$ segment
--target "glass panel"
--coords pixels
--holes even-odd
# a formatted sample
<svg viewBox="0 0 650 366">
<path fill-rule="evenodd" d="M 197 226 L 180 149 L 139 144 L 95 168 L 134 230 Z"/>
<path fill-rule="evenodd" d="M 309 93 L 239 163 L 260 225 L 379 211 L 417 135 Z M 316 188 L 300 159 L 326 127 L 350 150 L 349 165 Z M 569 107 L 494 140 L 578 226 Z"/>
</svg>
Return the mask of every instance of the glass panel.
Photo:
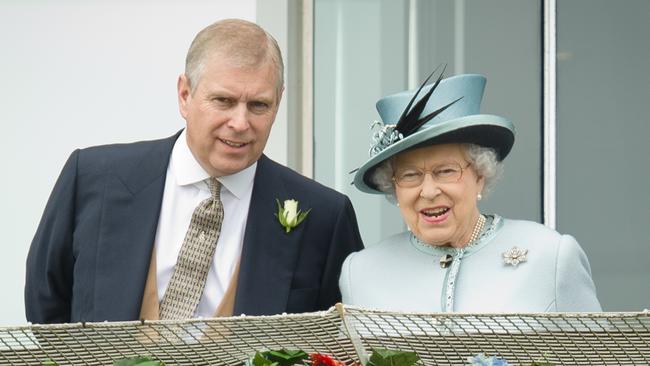
<svg viewBox="0 0 650 366">
<path fill-rule="evenodd" d="M 541 10 L 539 2 L 513 0 L 483 1 L 445 0 L 431 1 L 315 0 L 315 158 L 314 167 L 316 179 L 349 195 L 356 209 L 364 242 L 369 246 L 388 235 L 405 229 L 398 210 L 381 197 L 358 192 L 350 183 L 352 176 L 347 173 L 367 160 L 370 139 L 369 126 L 378 116 L 373 104 L 382 96 L 407 89 L 409 80 L 409 64 L 416 66 L 411 73 L 411 83 L 418 84 L 439 64 L 448 63 L 446 75 L 458 73 L 480 73 L 487 76 L 488 82 L 482 110 L 486 113 L 499 114 L 511 119 L 517 127 L 517 141 L 511 156 L 507 159 L 505 174 L 491 195 L 480 204 L 485 213 L 498 213 L 507 217 L 540 220 L 541 216 L 541 136 L 541 22 Z M 411 40 L 416 46 L 409 61 L 409 7 L 414 3 L 414 36 Z"/>
<path fill-rule="evenodd" d="M 314 173 L 317 180 L 350 196 L 355 208 L 365 245 L 372 244 L 389 234 L 402 231 L 404 227 L 398 210 L 381 196 L 362 193 L 350 185 L 353 176 L 347 173 L 358 167 L 367 159 L 370 139 L 370 124 L 379 117 L 374 107 L 376 101 L 383 95 L 406 88 L 407 70 L 407 1 L 315 0 L 315 22 L 314 141 Z"/>
<path fill-rule="evenodd" d="M 542 10 L 539 1 L 504 0 L 490 1 L 467 1 L 465 60 L 466 68 L 465 72 L 474 72 L 486 75 L 488 80 L 481 112 L 501 115 L 511 120 L 516 128 L 516 140 L 512 151 L 505 161 L 505 172 L 502 180 L 498 182 L 493 193 L 484 203 L 482 208 L 486 212 L 495 212 L 509 218 L 542 221 L 542 134 L 542 43 L 541 28 Z"/>
<path fill-rule="evenodd" d="M 558 146 L 558 197 L 557 214 L 559 231 L 574 234 L 588 254 L 599 296 L 605 311 L 640 310 L 650 306 L 648 258 L 650 254 L 646 230 L 647 221 L 650 216 L 650 174 L 647 168 L 647 141 L 650 131 L 647 114 L 647 105 L 650 98 L 650 76 L 647 71 L 650 60 L 650 49 L 647 38 L 650 33 L 650 2 L 643 0 L 616 2 L 605 0 L 564 0 L 557 3 L 558 87 L 558 116 L 557 120 Z"/>
</svg>

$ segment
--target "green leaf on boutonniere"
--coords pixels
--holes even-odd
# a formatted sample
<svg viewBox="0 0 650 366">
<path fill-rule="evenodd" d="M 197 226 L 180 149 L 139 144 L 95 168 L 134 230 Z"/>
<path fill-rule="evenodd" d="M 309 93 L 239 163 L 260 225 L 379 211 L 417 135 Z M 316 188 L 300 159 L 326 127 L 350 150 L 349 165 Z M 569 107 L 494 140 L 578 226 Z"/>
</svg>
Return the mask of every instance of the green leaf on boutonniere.
<svg viewBox="0 0 650 366">
<path fill-rule="evenodd" d="M 416 364 L 420 359 L 418 355 L 414 352 L 402 351 L 398 351 L 387 349 L 382 349 L 378 348 L 372 350 L 372 354 L 369 360 L 368 366 L 411 366 Z"/>
<path fill-rule="evenodd" d="M 285 228 L 285 232 L 288 233 L 294 228 L 298 226 L 307 216 L 311 210 L 311 208 L 304 212 L 298 209 L 298 201 L 291 199 L 285 200 L 283 206 L 277 198 L 276 200 L 278 208 L 278 212 L 274 214 L 278 219 L 279 223 Z"/>
</svg>

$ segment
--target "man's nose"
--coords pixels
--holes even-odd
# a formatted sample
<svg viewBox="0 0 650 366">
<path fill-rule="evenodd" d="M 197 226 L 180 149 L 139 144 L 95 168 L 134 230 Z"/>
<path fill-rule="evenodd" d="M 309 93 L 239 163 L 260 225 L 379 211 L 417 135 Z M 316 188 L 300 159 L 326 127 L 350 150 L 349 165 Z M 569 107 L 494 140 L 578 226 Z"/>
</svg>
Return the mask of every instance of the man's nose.
<svg viewBox="0 0 650 366">
<path fill-rule="evenodd" d="M 232 113 L 228 125 L 229 127 L 239 132 L 247 130 L 250 126 L 248 119 L 248 111 L 246 103 L 239 103 L 232 109 Z"/>
<path fill-rule="evenodd" d="M 433 178 L 432 174 L 426 173 L 423 178 L 423 181 L 420 188 L 421 188 L 420 197 L 428 199 L 432 199 L 442 192 L 441 191 L 437 182 Z"/>
</svg>

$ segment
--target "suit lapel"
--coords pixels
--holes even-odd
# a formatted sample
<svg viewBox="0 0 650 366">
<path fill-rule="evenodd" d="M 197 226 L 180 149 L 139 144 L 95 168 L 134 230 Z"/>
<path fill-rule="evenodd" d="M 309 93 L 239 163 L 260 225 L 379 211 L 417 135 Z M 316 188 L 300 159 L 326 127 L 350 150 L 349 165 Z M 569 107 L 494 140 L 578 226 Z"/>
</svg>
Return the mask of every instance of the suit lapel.
<svg viewBox="0 0 650 366">
<path fill-rule="evenodd" d="M 154 143 L 139 161 L 134 161 L 128 165 L 116 168 L 116 172 L 107 176 L 104 191 L 101 225 L 98 242 L 94 297 L 93 302 L 95 320 L 126 320 L 137 319 L 140 309 L 142 297 L 155 237 L 163 195 L 167 168 L 171 151 L 179 134 Z"/>
<path fill-rule="evenodd" d="M 298 257 L 300 240 L 302 233 L 302 226 L 297 227 L 289 233 L 286 233 L 274 215 L 277 211 L 276 199 L 282 201 L 291 198 L 283 182 L 278 169 L 272 161 L 263 155 L 258 161 L 243 245 L 235 304 L 234 315 L 241 314 L 253 315 L 272 314 L 277 314 L 285 311 L 296 261 Z"/>
</svg>

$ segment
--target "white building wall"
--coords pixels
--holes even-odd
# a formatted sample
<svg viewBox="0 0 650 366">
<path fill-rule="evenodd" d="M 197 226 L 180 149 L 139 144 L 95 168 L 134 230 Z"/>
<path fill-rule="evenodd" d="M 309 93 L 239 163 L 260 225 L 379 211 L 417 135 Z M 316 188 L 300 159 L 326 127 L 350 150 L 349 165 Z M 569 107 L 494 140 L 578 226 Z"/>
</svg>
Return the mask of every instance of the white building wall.
<svg viewBox="0 0 650 366">
<path fill-rule="evenodd" d="M 2 48 L 0 60 L 0 125 L 4 133 L 0 145 L 0 158 L 2 173 L 0 181 L 0 250 L 0 325 L 16 325 L 24 323 L 23 296 L 25 260 L 30 243 L 53 185 L 68 155 L 76 148 L 101 144 L 168 137 L 185 125 L 178 111 L 176 92 L 177 77 L 183 71 L 185 55 L 194 35 L 205 26 L 219 19 L 235 17 L 256 21 L 256 0 L 204 0 L 132 1 L 36 0 L 32 1 L 6 0 L 0 3 L 0 44 Z M 281 132 L 272 134 L 269 144 L 269 155 L 280 162 L 286 162 L 286 141 Z"/>
</svg>

